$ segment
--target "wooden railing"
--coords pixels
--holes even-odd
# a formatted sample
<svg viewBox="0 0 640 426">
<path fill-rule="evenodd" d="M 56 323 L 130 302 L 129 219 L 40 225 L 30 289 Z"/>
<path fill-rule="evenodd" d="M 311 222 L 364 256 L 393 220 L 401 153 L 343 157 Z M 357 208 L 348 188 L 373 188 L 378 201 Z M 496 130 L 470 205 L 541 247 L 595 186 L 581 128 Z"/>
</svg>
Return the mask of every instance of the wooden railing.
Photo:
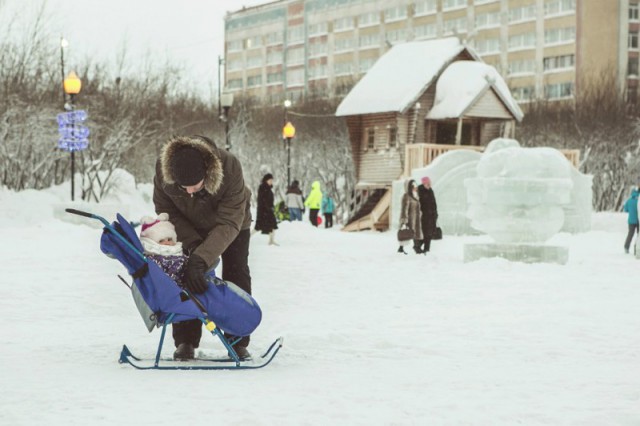
<svg viewBox="0 0 640 426">
<path fill-rule="evenodd" d="M 449 151 L 463 149 L 472 150 L 481 152 L 486 148 L 482 146 L 456 145 L 440 144 L 410 144 L 405 146 L 405 161 L 404 176 L 410 176 L 412 170 L 416 168 L 424 167 L 431 163 L 436 157 Z M 580 150 L 576 149 L 561 149 L 561 151 L 573 165 L 577 169 L 580 159 Z"/>
</svg>

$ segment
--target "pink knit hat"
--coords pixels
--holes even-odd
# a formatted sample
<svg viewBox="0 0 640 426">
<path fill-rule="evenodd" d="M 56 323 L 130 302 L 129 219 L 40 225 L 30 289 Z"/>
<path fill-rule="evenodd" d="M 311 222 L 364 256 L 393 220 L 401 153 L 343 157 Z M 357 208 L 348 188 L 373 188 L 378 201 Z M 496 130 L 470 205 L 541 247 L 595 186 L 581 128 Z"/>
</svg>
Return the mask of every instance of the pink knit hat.
<svg viewBox="0 0 640 426">
<path fill-rule="evenodd" d="M 174 225 L 169 221 L 169 217 L 167 213 L 161 213 L 155 218 L 146 216 L 141 219 L 142 226 L 140 236 L 143 237 L 148 238 L 158 243 L 163 240 L 169 239 L 177 243 L 177 236 Z"/>
<path fill-rule="evenodd" d="M 426 185 L 431 183 L 431 181 L 429 177 L 427 176 L 425 176 L 421 178 L 421 180 L 422 184 Z"/>
</svg>

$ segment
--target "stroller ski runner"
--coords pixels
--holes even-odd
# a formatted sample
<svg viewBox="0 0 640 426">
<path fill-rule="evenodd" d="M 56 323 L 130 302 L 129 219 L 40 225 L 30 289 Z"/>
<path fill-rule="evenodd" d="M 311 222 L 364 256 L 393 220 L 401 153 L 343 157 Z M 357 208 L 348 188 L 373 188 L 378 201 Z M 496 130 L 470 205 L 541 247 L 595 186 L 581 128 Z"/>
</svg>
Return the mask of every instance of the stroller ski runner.
<svg viewBox="0 0 640 426">
<path fill-rule="evenodd" d="M 119 362 L 129 364 L 139 369 L 187 370 L 232 369 L 252 369 L 261 368 L 269 364 L 277 354 L 283 343 L 282 337 L 275 340 L 262 355 L 246 360 L 240 359 L 233 346 L 236 342 L 228 342 L 222 331 L 238 336 L 245 336 L 251 334 L 261 321 L 261 310 L 253 298 L 234 284 L 218 279 L 212 270 L 205 276 L 209 284 L 206 292 L 197 296 L 180 287 L 155 263 L 144 256 L 141 243 L 131 224 L 118 213 L 116 222 L 110 224 L 102 217 L 89 213 L 73 209 L 66 209 L 66 212 L 102 221 L 104 227 L 100 247 L 105 254 L 120 261 L 132 278 L 132 284 L 118 276 L 131 290 L 134 301 L 149 331 L 157 327 L 162 329 L 155 359 L 149 360 L 138 358 L 124 345 L 121 352 Z M 197 358 L 192 361 L 177 361 L 161 359 L 161 353 L 167 326 L 172 323 L 198 318 L 213 336 L 218 338 L 228 353 L 228 357 L 216 358 Z"/>
</svg>

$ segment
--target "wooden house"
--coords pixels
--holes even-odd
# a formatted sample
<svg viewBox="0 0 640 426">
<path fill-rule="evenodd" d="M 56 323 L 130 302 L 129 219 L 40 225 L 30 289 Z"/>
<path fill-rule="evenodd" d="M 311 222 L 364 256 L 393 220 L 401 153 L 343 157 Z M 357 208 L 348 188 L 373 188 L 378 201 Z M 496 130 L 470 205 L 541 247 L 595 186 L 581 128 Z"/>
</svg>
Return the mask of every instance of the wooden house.
<svg viewBox="0 0 640 426">
<path fill-rule="evenodd" d="M 346 119 L 355 167 L 359 197 L 352 207 L 351 220 L 343 230 L 388 229 L 391 182 L 410 175 L 412 169 L 426 166 L 438 155 L 452 149 L 480 149 L 496 137 L 514 137 L 515 124 L 524 116 L 510 93 L 506 84 L 494 68 L 484 63 L 474 51 L 460 42 L 458 38 L 452 38 L 404 43 L 394 46 L 375 63 L 339 105 L 335 115 Z"/>
</svg>

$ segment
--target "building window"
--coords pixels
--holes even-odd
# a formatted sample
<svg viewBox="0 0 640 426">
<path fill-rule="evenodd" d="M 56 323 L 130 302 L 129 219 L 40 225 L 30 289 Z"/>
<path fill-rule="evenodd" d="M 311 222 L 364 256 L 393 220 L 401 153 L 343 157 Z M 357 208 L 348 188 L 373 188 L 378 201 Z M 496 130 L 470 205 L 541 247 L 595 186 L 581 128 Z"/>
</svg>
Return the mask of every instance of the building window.
<svg viewBox="0 0 640 426">
<path fill-rule="evenodd" d="M 638 36 L 638 32 L 629 32 L 628 39 L 628 48 L 631 49 L 638 49 L 639 45 Z"/>
<path fill-rule="evenodd" d="M 640 20 L 639 15 L 639 5 L 636 3 L 630 3 L 629 6 L 629 20 L 632 21 L 636 21 L 636 22 Z"/>
<path fill-rule="evenodd" d="M 415 16 L 419 16 L 424 15 L 435 13 L 437 11 L 437 7 L 436 0 L 422 0 L 420 1 L 416 1 L 415 5 L 414 14 Z"/>
<path fill-rule="evenodd" d="M 415 39 L 422 39 L 435 38 L 437 34 L 437 26 L 434 22 L 433 24 L 427 24 L 414 27 Z"/>
<path fill-rule="evenodd" d="M 512 88 L 511 91 L 512 95 L 516 101 L 523 102 L 532 100 L 534 96 L 535 90 L 534 86 L 527 86 L 525 87 L 520 87 Z"/>
<path fill-rule="evenodd" d="M 484 28 L 488 28 L 500 26 L 500 12 L 491 12 L 489 13 L 484 13 L 476 15 L 475 22 L 475 26 L 479 29 Z"/>
<path fill-rule="evenodd" d="M 548 99 L 553 99 L 568 98 L 573 95 L 573 82 L 566 82 L 564 83 L 559 83 L 547 85 L 545 87 L 545 97 Z"/>
<path fill-rule="evenodd" d="M 254 37 L 246 38 L 245 43 L 246 49 L 250 49 L 260 47 L 262 46 L 262 36 L 252 36 Z"/>
<path fill-rule="evenodd" d="M 309 55 L 310 57 L 321 56 L 326 56 L 328 49 L 326 41 L 325 42 L 313 43 L 309 43 Z"/>
<path fill-rule="evenodd" d="M 343 17 L 345 18 L 340 18 L 335 20 L 334 23 L 334 32 L 343 31 L 354 29 L 354 21 L 353 17 Z"/>
<path fill-rule="evenodd" d="M 336 39 L 335 42 L 334 52 L 348 51 L 353 50 L 354 46 L 354 39 L 352 38 L 346 38 L 344 39 Z"/>
<path fill-rule="evenodd" d="M 405 41 L 407 40 L 406 31 L 405 29 L 396 29 L 398 30 L 387 31 L 386 34 L 386 40 L 390 42 L 396 44 L 394 43 Z"/>
<path fill-rule="evenodd" d="M 566 43 L 573 42 L 575 39 L 575 27 L 566 27 L 564 28 L 557 28 L 545 30 L 545 45 L 550 45 Z"/>
<path fill-rule="evenodd" d="M 251 57 L 247 58 L 247 68 L 257 68 L 262 67 L 263 63 L 262 57 L 260 56 L 253 56 L 255 57 Z"/>
<path fill-rule="evenodd" d="M 509 61 L 509 75 L 524 74 L 530 74 L 535 72 L 535 60 L 518 60 L 516 61 Z"/>
<path fill-rule="evenodd" d="M 389 127 L 388 140 L 388 146 L 389 148 L 393 148 L 397 147 L 397 127 Z"/>
<path fill-rule="evenodd" d="M 359 44 L 361 48 L 372 47 L 379 47 L 380 43 L 380 34 L 378 33 L 373 33 L 375 34 L 362 35 L 359 40 Z"/>
<path fill-rule="evenodd" d="M 628 76 L 631 76 L 638 77 L 639 73 L 639 58 L 635 57 L 636 58 L 629 58 L 628 61 Z"/>
<path fill-rule="evenodd" d="M 444 34 L 446 35 L 448 34 L 463 33 L 467 31 L 467 17 L 461 17 L 461 18 L 446 20 L 443 25 Z"/>
<path fill-rule="evenodd" d="M 374 149 L 375 147 L 375 129 L 373 128 L 367 128 L 366 131 L 366 143 L 365 150 Z"/>
<path fill-rule="evenodd" d="M 230 89 L 242 89 L 243 87 L 243 83 L 242 79 L 231 79 L 227 81 L 226 87 L 227 87 Z"/>
<path fill-rule="evenodd" d="M 443 11 L 454 9 L 467 7 L 467 0 L 443 0 Z"/>
<path fill-rule="evenodd" d="M 243 60 L 239 60 L 235 59 L 237 60 L 230 60 L 226 62 L 225 61 L 227 71 L 234 71 L 241 70 L 243 67 Z"/>
<path fill-rule="evenodd" d="M 304 29 L 303 25 L 299 25 L 291 27 L 290 27 L 287 34 L 287 44 L 289 45 L 296 44 L 300 43 L 304 41 Z"/>
<path fill-rule="evenodd" d="M 267 53 L 267 57 L 266 61 L 267 65 L 283 64 L 283 52 L 281 51 L 271 51 Z"/>
<path fill-rule="evenodd" d="M 535 48 L 536 42 L 536 36 L 535 32 L 530 32 L 528 33 L 518 34 L 509 37 L 509 49 L 512 50 Z"/>
<path fill-rule="evenodd" d="M 480 54 L 493 54 L 500 53 L 500 38 L 492 38 L 490 39 L 482 39 L 476 41 L 476 48 Z"/>
<path fill-rule="evenodd" d="M 328 23 L 326 22 L 321 22 L 323 23 L 310 24 L 308 27 L 308 32 L 309 36 L 319 35 L 323 35 L 328 33 Z"/>
<path fill-rule="evenodd" d="M 327 66 L 323 64 L 317 64 L 319 65 L 311 66 L 309 68 L 309 78 L 312 79 L 326 78 L 327 76 Z"/>
<path fill-rule="evenodd" d="M 234 40 L 232 41 L 228 41 L 227 44 L 227 51 L 229 52 L 242 51 L 243 49 L 243 41 L 241 40 Z"/>
<path fill-rule="evenodd" d="M 480 5 L 490 3 L 497 2 L 500 0 L 474 0 L 474 4 L 476 5 Z"/>
<path fill-rule="evenodd" d="M 282 72 L 277 72 L 275 73 L 271 73 L 267 74 L 267 84 L 275 84 L 282 83 L 283 79 L 283 75 Z"/>
<path fill-rule="evenodd" d="M 536 8 L 535 4 L 530 4 L 532 5 L 528 5 L 511 9 L 509 11 L 509 23 L 514 23 L 527 21 L 536 19 Z"/>
<path fill-rule="evenodd" d="M 294 70 L 288 70 L 287 73 L 287 87 L 303 85 L 304 83 L 304 70 L 302 69 L 298 69 Z"/>
<path fill-rule="evenodd" d="M 384 12 L 385 22 L 390 22 L 400 20 L 407 18 L 407 7 L 403 5 L 402 6 L 398 6 L 386 9 Z"/>
<path fill-rule="evenodd" d="M 298 48 L 293 48 L 288 50 L 286 55 L 287 59 L 286 61 L 287 65 L 294 65 L 303 64 L 304 62 L 304 48 L 302 47 L 296 47 Z"/>
<path fill-rule="evenodd" d="M 268 45 L 282 44 L 283 40 L 283 33 L 281 32 L 274 32 L 267 34 L 265 37 L 265 43 Z"/>
<path fill-rule="evenodd" d="M 548 1 L 544 4 L 544 8 L 545 16 L 558 15 L 572 13 L 574 13 L 576 9 L 576 0 L 555 0 L 553 1 Z"/>
<path fill-rule="evenodd" d="M 350 62 L 342 62 L 338 63 L 335 63 L 334 70 L 336 76 L 343 75 L 349 75 L 351 74 L 353 70 L 352 63 Z"/>
<path fill-rule="evenodd" d="M 365 59 L 361 59 L 359 65 L 359 70 L 361 73 L 365 73 L 375 64 L 376 60 L 377 59 L 372 58 L 369 58 Z"/>
<path fill-rule="evenodd" d="M 574 67 L 575 63 L 575 55 L 572 54 L 568 55 L 564 55 L 545 58 L 543 60 L 543 67 L 544 71 L 550 71 L 562 69 L 570 69 Z"/>
<path fill-rule="evenodd" d="M 358 16 L 358 25 L 359 27 L 363 27 L 377 25 L 380 23 L 380 14 L 377 12 L 369 12 L 371 13 L 366 13 Z"/>
<path fill-rule="evenodd" d="M 247 77 L 247 87 L 249 88 L 259 86 L 262 84 L 262 75 L 254 75 L 256 76 L 251 76 Z"/>
</svg>

